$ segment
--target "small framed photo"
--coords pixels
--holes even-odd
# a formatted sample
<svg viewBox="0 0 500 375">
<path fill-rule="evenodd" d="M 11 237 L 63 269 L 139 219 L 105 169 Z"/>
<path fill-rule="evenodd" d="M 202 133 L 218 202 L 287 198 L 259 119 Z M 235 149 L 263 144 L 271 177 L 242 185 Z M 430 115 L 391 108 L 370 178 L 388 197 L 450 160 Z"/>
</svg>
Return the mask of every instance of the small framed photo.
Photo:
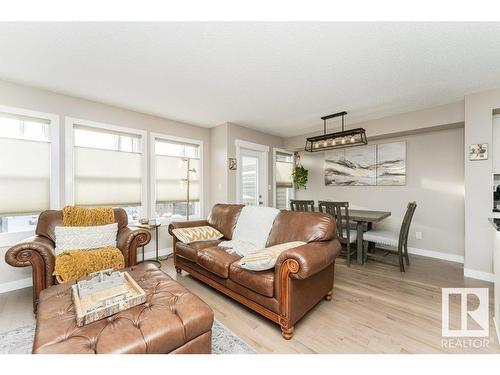
<svg viewBox="0 0 500 375">
<path fill-rule="evenodd" d="M 487 142 L 482 144 L 476 144 L 470 145 L 469 150 L 469 157 L 471 161 L 483 160 L 487 160 L 488 158 L 488 146 Z"/>
<path fill-rule="evenodd" d="M 237 163 L 236 158 L 228 158 L 228 162 L 229 170 L 236 170 L 237 168 Z"/>
</svg>

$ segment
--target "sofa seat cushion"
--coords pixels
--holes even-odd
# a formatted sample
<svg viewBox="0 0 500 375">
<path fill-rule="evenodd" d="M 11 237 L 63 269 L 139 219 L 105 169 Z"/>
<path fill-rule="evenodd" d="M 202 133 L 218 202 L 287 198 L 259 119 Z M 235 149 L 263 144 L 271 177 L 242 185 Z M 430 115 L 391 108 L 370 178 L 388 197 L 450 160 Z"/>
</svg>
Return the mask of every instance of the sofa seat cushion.
<svg viewBox="0 0 500 375">
<path fill-rule="evenodd" d="M 242 258 L 236 254 L 231 254 L 225 251 L 223 247 L 215 246 L 205 248 L 198 251 L 197 261 L 196 261 L 198 265 L 220 277 L 227 279 L 229 276 L 229 269 L 232 263 Z"/>
<path fill-rule="evenodd" d="M 275 272 L 274 268 L 270 270 L 262 271 L 252 271 L 244 269 L 237 263 L 233 263 L 230 267 L 229 278 L 233 281 L 266 297 L 274 297 L 274 286 Z"/>
<path fill-rule="evenodd" d="M 194 262 L 197 262 L 198 255 L 198 251 L 204 248 L 216 246 L 222 241 L 219 240 L 211 240 L 207 241 L 201 241 L 189 244 L 187 244 L 180 242 L 176 242 L 176 255 L 183 257 Z"/>
</svg>

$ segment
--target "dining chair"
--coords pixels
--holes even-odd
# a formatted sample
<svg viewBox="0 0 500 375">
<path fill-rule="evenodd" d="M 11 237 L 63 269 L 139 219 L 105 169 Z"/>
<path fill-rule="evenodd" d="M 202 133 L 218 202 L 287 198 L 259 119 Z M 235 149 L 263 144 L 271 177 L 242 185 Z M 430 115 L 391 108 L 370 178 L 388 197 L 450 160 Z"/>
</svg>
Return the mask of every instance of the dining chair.
<svg viewBox="0 0 500 375">
<path fill-rule="evenodd" d="M 346 262 L 348 267 L 350 267 L 351 261 L 351 255 L 356 254 L 357 248 L 355 245 L 351 253 L 351 244 L 356 242 L 357 238 L 357 231 L 352 229 L 351 228 L 349 217 L 349 202 L 343 202 L 319 201 L 318 203 L 319 211 L 330 215 L 334 217 L 336 222 L 336 227 L 337 237 L 340 242 L 346 246 Z"/>
<path fill-rule="evenodd" d="M 410 202 L 407 207 L 407 209 L 400 228 L 399 234 L 393 232 L 388 230 L 378 229 L 373 229 L 363 233 L 363 258 L 365 262 L 368 257 L 379 260 L 382 258 L 374 254 L 368 254 L 368 246 L 370 243 L 386 245 L 390 248 L 385 251 L 398 254 L 398 256 L 400 271 L 405 273 L 405 267 L 404 262 L 408 267 L 410 263 L 409 261 L 408 248 L 407 244 L 409 231 L 412 219 L 417 206 L 416 202 Z M 394 247 L 398 249 L 390 249 Z"/>
<path fill-rule="evenodd" d="M 290 206 L 292 211 L 314 211 L 314 200 L 290 200 Z"/>
</svg>

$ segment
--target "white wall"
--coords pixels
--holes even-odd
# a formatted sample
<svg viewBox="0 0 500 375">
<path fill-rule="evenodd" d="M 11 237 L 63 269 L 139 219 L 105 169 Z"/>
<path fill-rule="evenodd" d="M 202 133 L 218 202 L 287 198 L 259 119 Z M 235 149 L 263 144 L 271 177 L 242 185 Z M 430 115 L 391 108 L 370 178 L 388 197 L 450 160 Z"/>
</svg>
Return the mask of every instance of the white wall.
<svg viewBox="0 0 500 375">
<path fill-rule="evenodd" d="M 464 132 L 463 127 L 412 135 L 380 139 L 369 144 L 406 141 L 407 146 L 406 169 L 407 177 L 405 186 L 324 186 L 324 152 L 310 153 L 301 152 L 301 162 L 309 171 L 309 181 L 306 190 L 300 190 L 296 192 L 297 199 L 348 201 L 351 208 L 359 208 L 392 211 L 391 217 L 383 221 L 379 226 L 398 232 L 408 203 L 415 200 L 418 206 L 412 224 L 409 239 L 410 247 L 446 254 L 449 259 L 459 260 L 464 254 L 464 165 L 463 160 Z M 421 231 L 424 237 L 420 240 L 416 240 L 415 231 Z"/>
<path fill-rule="evenodd" d="M 236 171 L 230 171 L 228 167 L 228 158 L 236 158 L 236 151 L 235 140 L 241 140 L 268 146 L 270 149 L 268 155 L 268 185 L 272 185 L 273 167 L 273 162 L 272 151 L 273 147 L 282 148 L 284 144 L 283 138 L 267 134 L 232 123 L 227 123 L 219 126 L 212 128 L 212 145 L 211 170 L 213 171 L 212 182 L 212 196 L 211 200 L 212 204 L 221 203 L 235 203 L 237 199 L 236 196 Z M 268 191 L 268 205 L 272 205 L 273 199 L 273 185 Z"/>
<path fill-rule="evenodd" d="M 210 129 L 195 126 L 104 104 L 64 95 L 3 81 L 0 81 L 0 105 L 22 108 L 55 114 L 60 117 L 60 155 L 63 155 L 64 145 L 64 120 L 65 116 L 122 126 L 182 137 L 198 139 L 204 142 L 205 156 L 203 166 L 203 183 L 205 187 L 203 192 L 204 210 L 204 215 L 208 214 L 210 207 Z M 26 278 L 31 274 L 31 268 L 14 268 L 1 261 L 0 266 L 0 284 Z M 160 249 L 166 249 L 172 246 L 166 227 L 162 227 L 160 235 Z M 64 206 L 64 160 L 61 160 L 60 167 L 61 179 L 60 177 L 61 205 Z M 146 252 L 153 251 L 154 247 L 152 243 L 146 248 Z M 7 248 L 1 248 L 0 254 L 2 260 Z M 150 182 L 148 178 L 148 192 Z"/>
<path fill-rule="evenodd" d="M 492 260 L 493 256 L 493 239 L 491 227 L 487 219 L 492 216 L 492 180 L 493 162 L 492 153 L 500 151 L 493 149 L 493 112 L 500 108 L 500 90 L 493 90 L 465 96 L 465 145 L 464 149 L 465 159 L 465 261 L 464 267 L 467 275 L 477 275 L 491 278 L 493 270 Z M 470 161 L 468 155 L 468 145 L 487 142 L 490 146 L 490 156 L 488 160 L 478 161 Z"/>
<path fill-rule="evenodd" d="M 227 150 L 228 138 L 228 124 L 223 124 L 211 129 L 211 156 L 210 154 L 212 176 L 211 177 L 211 206 L 217 203 L 223 203 L 228 202 L 228 154 Z"/>
</svg>

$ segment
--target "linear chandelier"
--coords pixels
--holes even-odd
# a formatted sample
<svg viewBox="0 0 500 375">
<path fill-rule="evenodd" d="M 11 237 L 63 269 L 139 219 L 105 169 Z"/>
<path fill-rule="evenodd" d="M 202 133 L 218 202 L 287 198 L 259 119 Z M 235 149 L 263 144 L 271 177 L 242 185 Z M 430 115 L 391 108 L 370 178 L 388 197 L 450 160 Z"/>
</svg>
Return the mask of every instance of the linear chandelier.
<svg viewBox="0 0 500 375">
<path fill-rule="evenodd" d="M 348 114 L 345 111 L 337 113 L 322 117 L 324 128 L 324 134 L 319 136 L 310 137 L 306 139 L 305 151 L 309 152 L 313 152 L 357 146 L 368 144 L 365 129 L 361 128 L 357 128 L 348 130 L 344 130 L 344 116 Z M 326 121 L 332 118 L 339 117 L 342 116 L 342 131 L 327 134 L 326 125 Z"/>
</svg>

